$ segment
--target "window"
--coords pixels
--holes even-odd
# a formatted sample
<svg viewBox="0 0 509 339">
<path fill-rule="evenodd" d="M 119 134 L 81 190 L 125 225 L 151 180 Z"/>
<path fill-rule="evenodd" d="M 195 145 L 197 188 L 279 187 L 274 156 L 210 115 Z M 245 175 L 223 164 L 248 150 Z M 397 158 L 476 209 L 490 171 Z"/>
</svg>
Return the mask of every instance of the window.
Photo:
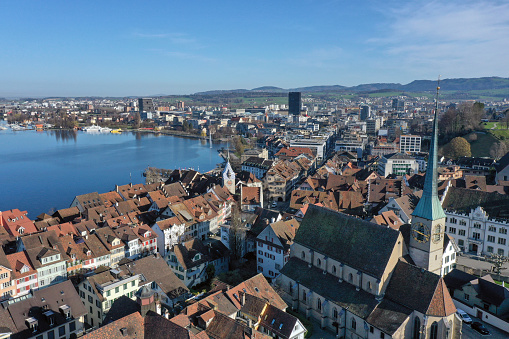
<svg viewBox="0 0 509 339">
<path fill-rule="evenodd" d="M 367 284 L 367 289 L 370 290 L 372 289 L 372 285 L 370 281 L 368 281 Z"/>
<path fill-rule="evenodd" d="M 93 300 L 91 296 L 89 294 L 88 299 L 89 303 L 93 303 Z"/>
<path fill-rule="evenodd" d="M 480 238 L 480 233 L 475 232 L 473 233 L 473 237 L 475 240 L 479 240 Z"/>
<path fill-rule="evenodd" d="M 126 290 L 127 288 L 127 284 L 126 282 L 123 286 L 123 290 Z"/>
<path fill-rule="evenodd" d="M 481 228 L 481 224 L 479 223 L 474 223 L 473 227 L 479 229 Z"/>
<path fill-rule="evenodd" d="M 506 239 L 504 238 L 498 238 L 498 244 L 505 245 L 506 243 Z"/>
<path fill-rule="evenodd" d="M 438 326 L 437 322 L 433 322 L 430 329 L 430 339 L 438 339 Z"/>
<path fill-rule="evenodd" d="M 466 234 L 465 230 L 459 230 L 458 233 L 458 235 L 463 236 L 465 236 L 465 232 Z"/>
<path fill-rule="evenodd" d="M 321 259 L 318 258 L 317 261 L 317 266 L 320 267 L 321 267 Z"/>
<path fill-rule="evenodd" d="M 489 226 L 488 230 L 491 232 L 496 232 L 496 227 L 494 226 Z"/>
<path fill-rule="evenodd" d="M 469 299 L 469 295 L 468 294 L 464 294 L 464 298 L 467 302 Z"/>
<path fill-rule="evenodd" d="M 458 239 L 458 245 L 460 246 L 464 246 L 464 240 L 460 239 Z"/>
<path fill-rule="evenodd" d="M 115 289 L 115 293 L 119 293 L 119 287 L 116 287 Z"/>
<path fill-rule="evenodd" d="M 449 229 L 449 233 L 452 234 L 456 234 L 456 228 L 450 227 Z"/>
<path fill-rule="evenodd" d="M 301 254 L 301 258 L 304 260 L 306 256 L 304 250 Z"/>
<path fill-rule="evenodd" d="M 307 292 L 303 291 L 302 301 L 305 303 L 306 303 L 306 297 L 307 299 L 306 293 Z"/>
<path fill-rule="evenodd" d="M 466 221 L 464 220 L 460 220 L 459 224 L 463 226 L 466 226 Z"/>
<path fill-rule="evenodd" d="M 351 324 L 351 328 L 354 330 L 356 330 L 356 322 L 354 318 L 352 318 Z"/>
<path fill-rule="evenodd" d="M 352 273 L 349 273 L 349 282 L 353 282 L 353 277 Z"/>
<path fill-rule="evenodd" d="M 52 331 L 47 332 L 47 338 L 49 339 L 53 339 L 55 338 L 55 334 L 54 330 L 50 330 Z"/>
<path fill-rule="evenodd" d="M 504 255 L 504 250 L 502 249 L 498 249 L 498 254 L 504 256 L 505 254 Z"/>
<path fill-rule="evenodd" d="M 499 228 L 499 233 L 502 234 L 507 234 L 507 229 L 502 227 Z"/>
<path fill-rule="evenodd" d="M 413 335 L 413 339 L 419 339 L 420 337 L 420 330 L 421 324 L 420 319 L 419 317 L 415 317 L 414 320 Z"/>
<path fill-rule="evenodd" d="M 263 263 L 263 259 L 262 258 L 258 258 L 258 262 Z"/>
<path fill-rule="evenodd" d="M 66 332 L 65 325 L 60 327 L 59 328 L 59 336 L 65 336 Z"/>
<path fill-rule="evenodd" d="M 332 269 L 333 274 L 336 274 L 337 270 L 336 271 L 336 266 L 334 265 L 333 264 Z"/>
<path fill-rule="evenodd" d="M 380 334 L 380 338 L 383 339 L 385 338 L 385 335 L 382 331 Z"/>
<path fill-rule="evenodd" d="M 111 293 L 109 289 L 107 292 L 106 290 L 106 296 L 109 297 Z"/>
<path fill-rule="evenodd" d="M 457 219 L 453 217 L 450 218 L 450 223 L 456 224 L 457 223 Z"/>
<path fill-rule="evenodd" d="M 134 287 L 135 286 L 135 282 L 134 279 L 131 283 L 131 286 Z"/>
<path fill-rule="evenodd" d="M 333 311 L 333 318 L 336 319 L 338 318 L 338 313 L 336 308 L 334 308 Z"/>
<path fill-rule="evenodd" d="M 487 252 L 489 253 L 493 253 L 494 248 L 492 246 L 488 246 L 487 248 Z"/>
<path fill-rule="evenodd" d="M 495 241 L 495 236 L 489 235 L 488 234 L 487 241 L 488 242 L 490 242 L 494 243 Z"/>
</svg>

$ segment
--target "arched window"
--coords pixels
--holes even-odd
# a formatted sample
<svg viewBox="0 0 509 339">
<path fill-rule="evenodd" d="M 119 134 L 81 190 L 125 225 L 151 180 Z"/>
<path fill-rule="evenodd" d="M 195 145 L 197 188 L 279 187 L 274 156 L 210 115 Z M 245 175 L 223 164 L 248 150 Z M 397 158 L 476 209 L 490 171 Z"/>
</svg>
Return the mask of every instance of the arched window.
<svg viewBox="0 0 509 339">
<path fill-rule="evenodd" d="M 412 338 L 415 339 L 419 339 L 420 337 L 420 329 L 421 325 L 420 318 L 416 316 L 414 319 L 413 335 Z"/>
<path fill-rule="evenodd" d="M 332 267 L 333 274 L 336 274 L 337 270 L 336 271 L 336 267 L 334 264 Z"/>
<path fill-rule="evenodd" d="M 433 322 L 433 323 L 430 328 L 430 339 L 438 339 L 438 326 L 437 322 Z"/>
<path fill-rule="evenodd" d="M 321 267 L 321 259 L 318 258 L 317 261 L 317 266 L 320 267 Z"/>
<path fill-rule="evenodd" d="M 302 251 L 301 258 L 304 260 L 306 256 L 304 251 Z"/>
<path fill-rule="evenodd" d="M 349 282 L 353 282 L 353 274 L 351 273 L 349 273 Z"/>
<path fill-rule="evenodd" d="M 353 330 L 356 330 L 356 322 L 354 318 L 352 318 L 351 327 Z"/>
<path fill-rule="evenodd" d="M 317 302 L 317 310 L 321 312 L 322 308 L 322 304 L 320 299 L 318 299 Z"/>
<path fill-rule="evenodd" d="M 336 319 L 338 318 L 338 313 L 336 308 L 334 308 L 333 311 L 333 318 Z"/>
</svg>

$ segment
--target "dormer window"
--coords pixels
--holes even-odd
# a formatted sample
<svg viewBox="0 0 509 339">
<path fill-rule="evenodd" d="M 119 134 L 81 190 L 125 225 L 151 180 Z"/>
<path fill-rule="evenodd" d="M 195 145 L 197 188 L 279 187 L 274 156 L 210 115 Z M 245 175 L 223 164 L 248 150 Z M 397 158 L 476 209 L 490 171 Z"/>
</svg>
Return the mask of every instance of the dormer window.
<svg viewBox="0 0 509 339">
<path fill-rule="evenodd" d="M 28 327 L 35 333 L 37 330 L 38 324 L 38 320 L 36 318 L 32 317 L 31 317 L 25 320 L 27 321 Z"/>
<path fill-rule="evenodd" d="M 23 234 L 24 232 L 24 228 L 23 227 L 19 227 L 18 232 L 19 234 Z"/>
</svg>

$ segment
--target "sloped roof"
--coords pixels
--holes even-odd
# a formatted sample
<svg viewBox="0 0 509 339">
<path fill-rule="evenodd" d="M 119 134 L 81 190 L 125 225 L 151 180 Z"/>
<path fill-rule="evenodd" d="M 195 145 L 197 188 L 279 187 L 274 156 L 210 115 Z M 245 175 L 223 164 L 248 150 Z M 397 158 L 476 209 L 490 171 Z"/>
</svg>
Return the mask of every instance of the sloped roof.
<svg viewBox="0 0 509 339">
<path fill-rule="evenodd" d="M 393 335 L 401 326 L 405 321 L 414 311 L 404 306 L 398 304 L 387 299 L 383 299 L 381 303 L 377 305 L 374 311 L 367 317 L 367 322 L 377 328 L 390 335 Z"/>
<path fill-rule="evenodd" d="M 339 283 L 337 277 L 329 273 L 323 274 L 323 270 L 314 266 L 309 267 L 307 262 L 293 256 L 285 265 L 281 271 L 282 274 L 306 287 L 323 297 L 327 300 L 343 308 L 347 308 L 352 313 L 364 319 L 368 317 L 378 304 L 375 296 L 361 289 L 357 291 L 355 286 L 345 281 Z"/>
<path fill-rule="evenodd" d="M 443 202 L 443 209 L 464 213 L 470 213 L 472 209 L 474 209 L 480 206 L 485 210 L 490 217 L 495 218 L 509 219 L 509 195 L 501 194 L 494 192 L 490 193 L 482 191 L 454 187 L 450 187 Z"/>
<path fill-rule="evenodd" d="M 315 250 L 339 261 L 369 274 L 381 279 L 399 236 L 399 232 L 367 221 L 321 207 L 310 205 L 302 221 L 294 242 L 299 243 L 310 249 Z M 378 253 L 374 257 L 372 253 Z"/>
<path fill-rule="evenodd" d="M 443 280 L 440 276 L 418 267 L 409 264 L 399 260 L 396 266 L 393 273 L 386 291 L 385 297 L 399 304 L 427 315 L 432 316 L 445 317 L 457 311 L 455 306 Z"/>
</svg>

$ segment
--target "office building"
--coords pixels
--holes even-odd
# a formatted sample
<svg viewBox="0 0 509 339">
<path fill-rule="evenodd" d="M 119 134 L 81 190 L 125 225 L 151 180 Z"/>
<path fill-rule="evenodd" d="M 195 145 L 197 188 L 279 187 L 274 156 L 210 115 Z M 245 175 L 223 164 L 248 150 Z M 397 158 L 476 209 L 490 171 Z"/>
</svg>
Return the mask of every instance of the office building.
<svg viewBox="0 0 509 339">
<path fill-rule="evenodd" d="M 371 117 L 371 111 L 370 106 L 364 105 L 365 106 L 361 106 L 360 114 L 360 118 L 362 122 L 363 121 Z"/>
<path fill-rule="evenodd" d="M 300 115 L 301 107 L 301 92 L 289 92 L 289 115 Z"/>
<path fill-rule="evenodd" d="M 139 112 L 151 112 L 155 111 L 155 110 L 152 98 L 140 98 L 138 99 L 139 107 Z"/>
<path fill-rule="evenodd" d="M 412 135 L 401 135 L 400 138 L 400 152 L 403 153 L 417 153 L 421 151 L 421 138 L 420 136 Z"/>
</svg>

